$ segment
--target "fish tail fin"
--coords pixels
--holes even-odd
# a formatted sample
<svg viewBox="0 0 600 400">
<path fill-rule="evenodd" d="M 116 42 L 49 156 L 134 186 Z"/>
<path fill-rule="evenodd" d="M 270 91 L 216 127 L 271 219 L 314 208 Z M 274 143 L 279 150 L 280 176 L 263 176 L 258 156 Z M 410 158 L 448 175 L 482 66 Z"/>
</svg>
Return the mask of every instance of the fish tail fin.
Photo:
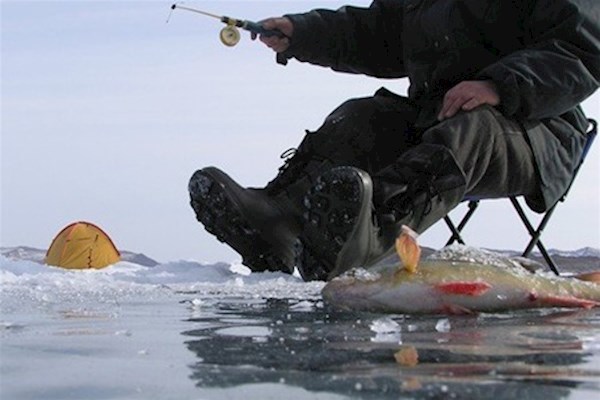
<svg viewBox="0 0 600 400">
<path fill-rule="evenodd" d="M 556 307 L 578 308 L 582 308 L 589 309 L 600 306 L 600 302 L 575 297 L 565 296 L 540 296 L 530 295 L 530 299 L 538 302 L 545 306 Z"/>
<path fill-rule="evenodd" d="M 574 276 L 576 279 L 593 283 L 600 284 L 600 271 L 593 271 L 595 272 L 591 272 L 579 274 Z"/>
</svg>

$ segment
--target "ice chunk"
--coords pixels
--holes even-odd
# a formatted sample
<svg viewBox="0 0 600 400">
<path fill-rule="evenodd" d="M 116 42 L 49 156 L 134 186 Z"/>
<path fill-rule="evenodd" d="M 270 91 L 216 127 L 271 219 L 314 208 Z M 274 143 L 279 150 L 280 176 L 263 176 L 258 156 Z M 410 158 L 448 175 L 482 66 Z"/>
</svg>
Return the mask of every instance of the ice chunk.
<svg viewBox="0 0 600 400">
<path fill-rule="evenodd" d="M 443 319 L 438 320 L 435 326 L 436 331 L 441 332 L 449 332 L 451 328 L 451 325 L 449 319 L 445 318 Z"/>
<path fill-rule="evenodd" d="M 399 332 L 401 329 L 400 325 L 395 321 L 388 317 L 384 317 L 375 320 L 370 324 L 370 328 L 373 332 L 378 333 L 390 333 Z"/>
</svg>

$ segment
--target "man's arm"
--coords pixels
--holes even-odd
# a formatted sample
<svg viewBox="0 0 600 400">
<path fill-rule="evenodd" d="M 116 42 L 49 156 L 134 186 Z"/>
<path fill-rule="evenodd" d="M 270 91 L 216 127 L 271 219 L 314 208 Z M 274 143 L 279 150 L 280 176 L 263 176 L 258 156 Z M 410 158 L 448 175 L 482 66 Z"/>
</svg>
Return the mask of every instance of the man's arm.
<svg viewBox="0 0 600 400">
<path fill-rule="evenodd" d="M 264 21 L 263 25 L 269 29 L 276 28 L 290 33 L 289 38 L 280 39 L 274 38 L 262 38 L 260 39 L 286 59 L 295 58 L 300 61 L 329 67 L 337 71 L 364 74 L 384 78 L 406 77 L 402 55 L 401 30 L 402 24 L 402 2 L 387 0 L 375 0 L 369 8 L 350 7 L 346 6 L 336 11 L 319 9 L 302 14 L 291 14 L 281 18 L 272 18 Z"/>
<path fill-rule="evenodd" d="M 499 107 L 505 115 L 523 118 L 539 119 L 561 115 L 579 104 L 594 92 L 600 85 L 600 2 L 596 0 L 571 0 L 567 1 L 545 0 L 535 0 L 530 15 L 525 18 L 529 35 L 526 39 L 526 48 L 508 55 L 487 67 L 478 75 L 478 79 L 493 81 L 498 91 L 500 99 Z"/>
</svg>

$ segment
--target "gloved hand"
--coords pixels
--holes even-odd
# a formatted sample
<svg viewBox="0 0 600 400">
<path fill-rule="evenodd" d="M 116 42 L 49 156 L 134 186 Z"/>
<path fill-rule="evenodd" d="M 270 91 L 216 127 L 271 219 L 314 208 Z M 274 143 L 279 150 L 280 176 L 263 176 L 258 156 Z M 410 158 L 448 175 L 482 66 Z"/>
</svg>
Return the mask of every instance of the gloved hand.
<svg viewBox="0 0 600 400">
<path fill-rule="evenodd" d="M 290 38 L 292 37 L 294 28 L 292 22 L 287 17 L 276 17 L 272 18 L 268 18 L 259 22 L 265 29 L 272 30 L 279 30 L 286 36 L 282 37 L 273 35 L 269 36 L 252 33 L 251 37 L 253 41 L 258 37 L 260 41 L 276 52 L 281 53 L 287 50 L 290 44 Z"/>
</svg>

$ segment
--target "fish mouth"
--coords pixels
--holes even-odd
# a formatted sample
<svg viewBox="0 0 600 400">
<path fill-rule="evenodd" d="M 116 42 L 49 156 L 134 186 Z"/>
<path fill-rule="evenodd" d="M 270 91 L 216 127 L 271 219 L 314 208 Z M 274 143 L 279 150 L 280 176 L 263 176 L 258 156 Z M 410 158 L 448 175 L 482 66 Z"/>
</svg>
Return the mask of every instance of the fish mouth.
<svg viewBox="0 0 600 400">
<path fill-rule="evenodd" d="M 321 292 L 324 302 L 329 304 L 339 309 L 361 309 L 370 305 L 373 297 L 381 290 L 381 286 L 378 284 L 380 276 L 376 273 L 370 273 L 366 270 L 358 271 L 359 277 L 353 275 L 358 272 L 354 269 L 333 279 L 326 284 Z"/>
</svg>

